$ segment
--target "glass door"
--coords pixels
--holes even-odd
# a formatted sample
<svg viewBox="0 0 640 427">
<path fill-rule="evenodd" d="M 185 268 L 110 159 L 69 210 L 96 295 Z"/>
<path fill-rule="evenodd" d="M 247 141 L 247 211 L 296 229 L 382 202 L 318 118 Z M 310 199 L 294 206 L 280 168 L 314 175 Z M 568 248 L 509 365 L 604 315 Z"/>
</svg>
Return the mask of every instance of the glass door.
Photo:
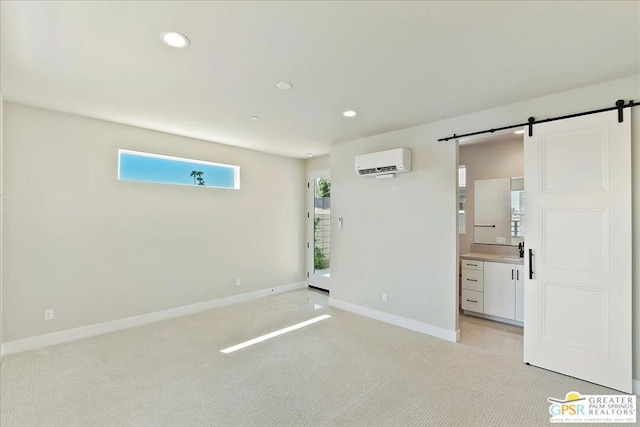
<svg viewBox="0 0 640 427">
<path fill-rule="evenodd" d="M 331 183 L 329 171 L 319 171 L 310 173 L 308 181 L 308 209 L 307 213 L 308 221 L 307 245 L 308 251 L 307 261 L 308 281 L 309 285 L 325 290 L 330 291 L 331 236 Z"/>
</svg>

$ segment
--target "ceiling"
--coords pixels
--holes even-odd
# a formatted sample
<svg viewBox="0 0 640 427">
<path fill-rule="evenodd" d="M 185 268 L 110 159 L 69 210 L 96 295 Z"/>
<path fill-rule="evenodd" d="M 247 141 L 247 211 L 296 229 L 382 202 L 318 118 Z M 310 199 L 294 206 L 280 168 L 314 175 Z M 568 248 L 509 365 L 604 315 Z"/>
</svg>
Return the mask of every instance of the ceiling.
<svg viewBox="0 0 640 427">
<path fill-rule="evenodd" d="M 325 1 L 293 2 L 223 1 L 69 2 L 1 1 L 1 89 L 3 99 L 297 158 L 328 153 L 332 144 L 472 112 L 640 73 L 640 1 L 571 2 L 438 2 Z M 162 44 L 159 34 L 167 29 L 187 34 L 192 44 L 186 49 L 175 49 Z M 282 80 L 292 83 L 294 89 L 282 92 L 275 85 Z M 349 108 L 359 112 L 355 118 L 344 118 L 341 113 Z"/>
</svg>

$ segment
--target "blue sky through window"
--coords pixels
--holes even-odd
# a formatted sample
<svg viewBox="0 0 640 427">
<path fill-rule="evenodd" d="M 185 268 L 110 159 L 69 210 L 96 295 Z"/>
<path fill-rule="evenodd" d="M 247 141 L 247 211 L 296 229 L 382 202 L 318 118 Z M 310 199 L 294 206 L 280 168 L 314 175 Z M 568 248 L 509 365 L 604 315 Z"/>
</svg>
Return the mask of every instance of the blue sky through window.
<svg viewBox="0 0 640 427">
<path fill-rule="evenodd" d="M 197 177 L 190 176 L 193 171 L 202 172 L 201 177 L 206 187 L 238 188 L 237 178 L 238 166 L 224 165 L 205 162 L 144 153 L 119 150 L 119 179 L 172 184 L 193 185 L 198 185 Z"/>
</svg>

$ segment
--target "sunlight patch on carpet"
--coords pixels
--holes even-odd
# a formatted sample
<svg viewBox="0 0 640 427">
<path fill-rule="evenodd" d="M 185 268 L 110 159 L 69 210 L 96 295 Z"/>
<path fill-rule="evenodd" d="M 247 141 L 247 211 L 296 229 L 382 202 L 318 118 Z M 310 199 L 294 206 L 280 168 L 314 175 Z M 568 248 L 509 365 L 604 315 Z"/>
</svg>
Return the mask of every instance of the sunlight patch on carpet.
<svg viewBox="0 0 640 427">
<path fill-rule="evenodd" d="M 239 344 L 221 350 L 221 353 L 230 353 L 247 347 L 267 340 L 292 331 L 299 329 L 318 322 L 326 319 L 332 316 L 325 314 L 297 324 L 272 332 Z"/>
</svg>

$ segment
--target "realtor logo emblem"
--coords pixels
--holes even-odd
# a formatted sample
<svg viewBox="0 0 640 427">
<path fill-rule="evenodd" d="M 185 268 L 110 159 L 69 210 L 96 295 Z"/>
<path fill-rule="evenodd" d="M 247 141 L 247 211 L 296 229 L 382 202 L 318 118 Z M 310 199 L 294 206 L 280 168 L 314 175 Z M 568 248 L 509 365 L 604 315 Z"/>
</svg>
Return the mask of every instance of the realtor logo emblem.
<svg viewBox="0 0 640 427">
<path fill-rule="evenodd" d="M 581 395 L 579 392 L 571 391 L 563 399 L 559 398 L 548 398 L 548 402 L 550 403 L 549 412 L 551 416 L 550 421 L 560 423 L 566 422 L 573 423 L 636 423 L 636 395 Z"/>
</svg>

